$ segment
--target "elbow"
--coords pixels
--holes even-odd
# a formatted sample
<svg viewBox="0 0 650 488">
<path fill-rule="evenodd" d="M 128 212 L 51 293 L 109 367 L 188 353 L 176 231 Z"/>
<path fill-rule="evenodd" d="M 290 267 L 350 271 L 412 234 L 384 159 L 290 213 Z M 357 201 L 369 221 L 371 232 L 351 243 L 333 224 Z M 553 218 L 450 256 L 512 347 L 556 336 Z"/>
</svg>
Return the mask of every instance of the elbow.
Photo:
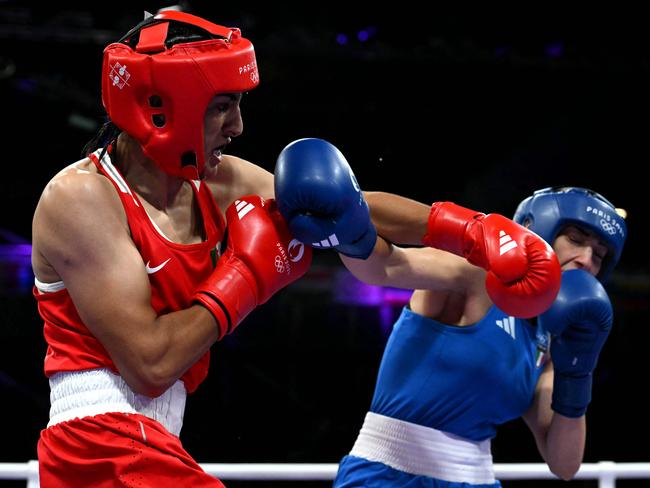
<svg viewBox="0 0 650 488">
<path fill-rule="evenodd" d="M 125 379 L 129 387 L 137 394 L 152 398 L 158 397 L 171 387 L 174 382 L 166 378 L 157 376 L 153 374 L 137 374 Z"/>
<path fill-rule="evenodd" d="M 132 390 L 139 395 L 143 395 L 150 398 L 157 398 L 168 390 L 174 383 L 173 381 L 164 380 L 163 378 L 156 378 L 148 376 L 150 377 L 139 377 L 136 379 L 127 380 L 127 383 Z"/>
<path fill-rule="evenodd" d="M 132 363 L 125 367 L 119 368 L 121 375 L 131 390 L 137 394 L 152 398 L 155 398 L 161 395 L 174 384 L 178 377 L 166 369 L 162 363 L 156 362 L 138 361 L 136 364 Z"/>
<path fill-rule="evenodd" d="M 553 474 L 562 480 L 569 481 L 573 479 L 577 473 L 580 467 L 580 464 L 576 465 L 549 466 Z"/>
<path fill-rule="evenodd" d="M 134 390 L 137 394 L 143 395 L 150 398 L 156 398 L 162 395 L 171 385 L 159 383 L 149 382 L 141 385 L 138 390 Z"/>
</svg>

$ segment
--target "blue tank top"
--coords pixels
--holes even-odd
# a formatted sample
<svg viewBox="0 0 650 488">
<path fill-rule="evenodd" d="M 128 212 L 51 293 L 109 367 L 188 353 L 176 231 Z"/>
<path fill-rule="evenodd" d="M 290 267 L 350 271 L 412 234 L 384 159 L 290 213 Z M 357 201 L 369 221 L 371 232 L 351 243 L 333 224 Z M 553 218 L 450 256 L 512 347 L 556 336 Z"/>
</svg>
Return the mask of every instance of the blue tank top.
<svg viewBox="0 0 650 488">
<path fill-rule="evenodd" d="M 473 325 L 460 327 L 447 325 L 415 313 L 406 307 L 395 325 L 385 349 L 371 406 L 372 412 L 444 431 L 472 440 L 479 441 L 495 437 L 497 425 L 521 416 L 531 404 L 536 384 L 542 369 L 539 358 L 546 345 L 546 334 L 536 330 L 528 321 L 510 317 L 493 305 L 482 320 Z"/>
</svg>

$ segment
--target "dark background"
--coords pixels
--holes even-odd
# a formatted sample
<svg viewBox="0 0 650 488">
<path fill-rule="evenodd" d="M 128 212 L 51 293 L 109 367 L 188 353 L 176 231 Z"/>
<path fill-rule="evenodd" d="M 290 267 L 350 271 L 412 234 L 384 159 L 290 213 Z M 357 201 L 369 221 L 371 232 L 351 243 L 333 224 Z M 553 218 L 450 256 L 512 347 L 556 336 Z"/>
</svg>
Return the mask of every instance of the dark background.
<svg viewBox="0 0 650 488">
<path fill-rule="evenodd" d="M 245 131 L 228 150 L 272 171 L 276 156 L 287 143 L 299 137 L 322 137 L 335 143 L 350 161 L 363 188 L 398 193 L 422 201 L 451 200 L 472 208 L 512 215 L 518 202 L 537 188 L 560 184 L 591 187 L 628 211 L 629 238 L 620 264 L 608 286 L 616 314 L 614 328 L 600 358 L 588 420 L 589 433 L 585 461 L 649 462 L 647 405 L 650 284 L 643 216 L 646 210 L 650 68 L 650 30 L 640 8 L 528 4 L 527 9 L 465 5 L 453 10 L 401 1 L 384 7 L 347 2 L 308 2 L 248 4 L 241 2 L 186 2 L 187 11 L 225 25 L 238 26 L 255 44 L 262 85 L 245 97 L 242 105 Z M 88 2 L 83 8 L 62 2 L 42 4 L 0 1 L 0 104 L 3 122 L 0 193 L 0 411 L 5 435 L 0 447 L 0 462 L 22 462 L 36 458 L 35 443 L 48 417 L 49 391 L 41 370 L 45 346 L 29 283 L 28 259 L 10 251 L 10 243 L 30 240 L 32 214 L 44 185 L 59 169 L 76 160 L 103 118 L 99 89 L 102 48 L 140 21 L 144 9 L 154 12 L 167 3 Z M 311 272 L 251 315 L 244 326 L 214 347 L 209 380 L 189 399 L 181 440 L 198 462 L 337 462 L 352 446 L 371 398 L 376 373 L 387 336 L 387 319 L 398 315 L 400 303 L 364 305 L 340 301 L 336 292 L 348 278 L 334 254 L 318 252 Z M 520 420 L 504 426 L 493 443 L 495 462 L 540 462 L 532 437 Z M 330 483 L 275 483 L 229 482 L 228 486 L 326 486 Z M 618 486 L 650 486 L 646 481 L 618 481 Z M 509 481 L 504 486 L 529 486 L 536 483 Z M 595 482 L 575 482 L 571 486 L 595 486 Z M 360 41 L 357 34 L 365 29 L 369 40 Z M 340 34 L 347 35 L 347 43 L 336 42 Z"/>
</svg>

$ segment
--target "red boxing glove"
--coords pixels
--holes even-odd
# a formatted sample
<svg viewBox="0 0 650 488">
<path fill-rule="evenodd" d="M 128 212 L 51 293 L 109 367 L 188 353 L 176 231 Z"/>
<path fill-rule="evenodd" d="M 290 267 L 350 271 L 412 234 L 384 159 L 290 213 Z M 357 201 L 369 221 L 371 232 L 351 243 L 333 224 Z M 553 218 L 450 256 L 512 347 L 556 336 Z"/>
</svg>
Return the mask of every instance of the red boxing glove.
<svg viewBox="0 0 650 488">
<path fill-rule="evenodd" d="M 436 202 L 432 206 L 428 222 L 427 233 L 422 240 L 425 245 L 441 249 L 466 258 L 471 263 L 488 271 L 486 279 L 486 290 L 494 304 L 508 314 L 516 317 L 525 318 L 536 316 L 547 310 L 555 299 L 561 285 L 561 270 L 559 262 L 551 247 L 540 237 L 522 226 L 499 214 L 486 215 L 457 205 L 451 202 Z"/>
<path fill-rule="evenodd" d="M 216 318 L 220 328 L 219 339 L 231 332 L 257 305 L 265 302 L 276 292 L 304 275 L 311 263 L 312 249 L 293 238 L 284 219 L 279 212 L 274 199 L 265 200 L 258 196 L 246 196 L 234 202 L 226 211 L 226 217 L 228 228 L 228 243 L 226 251 L 218 261 L 215 269 L 208 279 L 195 291 L 194 300 L 207 308 Z"/>
</svg>

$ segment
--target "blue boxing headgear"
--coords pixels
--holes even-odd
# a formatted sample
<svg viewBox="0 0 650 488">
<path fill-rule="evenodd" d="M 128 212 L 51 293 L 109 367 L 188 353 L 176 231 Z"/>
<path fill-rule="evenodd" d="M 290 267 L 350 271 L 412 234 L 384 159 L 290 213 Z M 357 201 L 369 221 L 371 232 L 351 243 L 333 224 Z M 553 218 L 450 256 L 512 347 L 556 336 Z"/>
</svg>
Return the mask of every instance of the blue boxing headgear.
<svg viewBox="0 0 650 488">
<path fill-rule="evenodd" d="M 593 232 L 608 246 L 608 252 L 604 259 L 597 277 L 599 281 L 603 282 L 607 279 L 619 260 L 625 241 L 627 233 L 626 223 L 623 218 L 618 215 L 613 204 L 596 192 L 584 188 L 574 187 L 551 187 L 535 191 L 532 195 L 521 202 L 516 210 L 513 220 L 522 225 L 528 224 L 528 228 L 540 236 L 552 246 L 554 240 L 563 228 L 568 225 L 577 225 Z"/>
</svg>

